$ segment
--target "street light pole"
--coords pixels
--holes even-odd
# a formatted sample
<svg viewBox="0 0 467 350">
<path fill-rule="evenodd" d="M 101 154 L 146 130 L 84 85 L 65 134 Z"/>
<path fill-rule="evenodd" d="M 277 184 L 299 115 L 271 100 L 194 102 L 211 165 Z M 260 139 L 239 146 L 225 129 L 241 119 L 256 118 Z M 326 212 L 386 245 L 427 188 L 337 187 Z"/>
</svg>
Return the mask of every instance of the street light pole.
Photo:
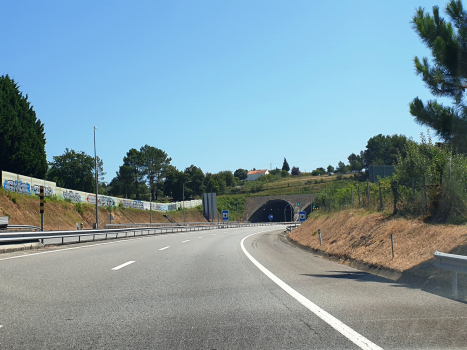
<svg viewBox="0 0 467 350">
<path fill-rule="evenodd" d="M 95 182 L 96 204 L 95 202 L 96 208 L 96 230 L 99 226 L 98 205 L 98 172 L 97 161 L 96 142 L 96 131 L 97 127 L 94 126 L 94 143 L 95 163 Z"/>
<path fill-rule="evenodd" d="M 185 213 L 185 200 L 184 191 L 184 187 L 185 183 L 183 183 L 183 192 L 182 190 L 183 194 L 183 209 L 184 221 L 184 225 L 186 220 Z"/>
<path fill-rule="evenodd" d="M 183 183 L 182 191 L 183 193 L 183 204 L 184 220 L 184 225 L 186 221 L 185 214 L 185 202 L 184 189 L 184 185 L 187 183 L 193 182 L 191 180 L 190 181 L 184 182 Z"/>
<path fill-rule="evenodd" d="M 149 192 L 150 208 L 150 223 L 152 223 L 152 197 L 151 188 Z"/>
<path fill-rule="evenodd" d="M 238 191 L 236 191 L 237 206 L 236 210 L 237 220 L 239 223 L 238 210 Z"/>
</svg>

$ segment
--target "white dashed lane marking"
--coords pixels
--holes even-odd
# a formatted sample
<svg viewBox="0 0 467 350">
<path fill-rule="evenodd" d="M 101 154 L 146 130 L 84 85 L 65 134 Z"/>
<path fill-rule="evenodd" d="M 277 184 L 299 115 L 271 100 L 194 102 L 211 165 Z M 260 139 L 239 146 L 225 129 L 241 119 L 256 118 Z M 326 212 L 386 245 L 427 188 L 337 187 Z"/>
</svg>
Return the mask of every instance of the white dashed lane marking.
<svg viewBox="0 0 467 350">
<path fill-rule="evenodd" d="M 165 247 L 158 249 L 161 251 L 169 248 L 171 246 L 167 246 Z"/>
<path fill-rule="evenodd" d="M 135 262 L 136 261 L 129 261 L 125 263 L 115 267 L 110 270 L 118 270 Z"/>
<path fill-rule="evenodd" d="M 182 241 L 181 243 L 185 243 L 191 241 L 189 240 L 184 240 L 186 241 Z"/>
</svg>

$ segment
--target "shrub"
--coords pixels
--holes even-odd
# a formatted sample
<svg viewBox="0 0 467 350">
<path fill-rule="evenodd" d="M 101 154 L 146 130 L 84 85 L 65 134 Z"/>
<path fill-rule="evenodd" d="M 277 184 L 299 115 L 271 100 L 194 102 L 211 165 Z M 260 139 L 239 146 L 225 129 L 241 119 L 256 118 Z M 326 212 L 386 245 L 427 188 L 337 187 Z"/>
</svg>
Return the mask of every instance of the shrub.
<svg viewBox="0 0 467 350">
<path fill-rule="evenodd" d="M 77 212 L 81 215 L 85 214 L 84 213 L 84 211 L 82 203 L 76 203 L 74 204 Z"/>
</svg>

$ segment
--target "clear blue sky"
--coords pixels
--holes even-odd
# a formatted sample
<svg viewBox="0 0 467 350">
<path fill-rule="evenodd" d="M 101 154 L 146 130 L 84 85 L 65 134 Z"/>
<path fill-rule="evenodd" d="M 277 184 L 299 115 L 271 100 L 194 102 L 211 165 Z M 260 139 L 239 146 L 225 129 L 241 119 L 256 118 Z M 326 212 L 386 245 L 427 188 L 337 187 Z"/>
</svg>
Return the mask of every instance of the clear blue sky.
<svg viewBox="0 0 467 350">
<path fill-rule="evenodd" d="M 411 27 L 410 21 L 416 7 L 422 6 L 431 11 L 433 4 L 444 10 L 446 2 L 415 0 L 264 1 L 3 1 L 0 7 L 0 75 L 8 74 L 19 83 L 21 92 L 28 95 L 38 117 L 45 125 L 48 161 L 68 148 L 93 154 L 93 126 L 97 126 L 97 152 L 104 161 L 107 182 L 113 178 L 127 151 L 147 144 L 164 150 L 173 159 L 172 164 L 182 171 L 193 163 L 207 173 L 227 170 L 280 167 L 285 156 L 290 165 L 308 171 L 347 160 L 347 155 L 363 150 L 369 138 L 378 134 L 403 134 L 418 141 L 420 132 L 427 129 L 416 124 L 409 112 L 408 104 L 416 95 L 425 100 L 432 98 L 419 77 L 415 76 L 412 60 L 415 55 L 431 57 Z"/>
</svg>

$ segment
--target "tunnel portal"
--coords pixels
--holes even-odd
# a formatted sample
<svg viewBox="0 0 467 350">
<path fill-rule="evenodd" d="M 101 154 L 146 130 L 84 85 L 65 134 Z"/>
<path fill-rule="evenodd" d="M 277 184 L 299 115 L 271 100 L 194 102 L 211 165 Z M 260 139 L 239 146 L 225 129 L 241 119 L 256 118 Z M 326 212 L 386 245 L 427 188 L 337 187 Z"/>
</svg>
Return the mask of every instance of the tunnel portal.
<svg viewBox="0 0 467 350">
<path fill-rule="evenodd" d="M 262 206 L 255 212 L 250 217 L 249 221 L 253 223 L 258 222 L 277 222 L 292 221 L 293 219 L 294 211 L 291 205 L 287 201 L 283 200 L 270 200 Z M 272 214 L 274 219 L 270 220 L 268 217 Z"/>
</svg>

